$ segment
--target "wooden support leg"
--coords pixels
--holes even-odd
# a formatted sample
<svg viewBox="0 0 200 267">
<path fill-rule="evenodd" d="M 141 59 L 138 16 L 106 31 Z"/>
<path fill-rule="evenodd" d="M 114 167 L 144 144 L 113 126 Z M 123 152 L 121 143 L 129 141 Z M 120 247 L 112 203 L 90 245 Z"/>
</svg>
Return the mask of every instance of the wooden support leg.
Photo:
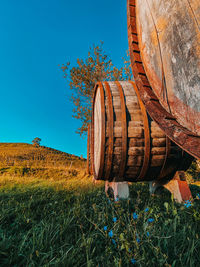
<svg viewBox="0 0 200 267">
<path fill-rule="evenodd" d="M 113 192 L 114 197 L 115 201 L 119 200 L 120 199 L 128 199 L 129 197 L 129 190 L 128 183 L 126 182 L 110 182 L 106 181 L 105 184 L 105 193 L 108 195 L 109 190 L 112 190 Z"/>
<path fill-rule="evenodd" d="M 159 183 L 159 181 L 154 181 L 150 183 L 150 193 L 155 193 L 156 189 L 159 187 L 163 186 L 170 191 L 173 195 L 176 202 L 181 203 L 186 201 L 192 199 L 191 191 L 190 190 L 188 185 L 186 181 L 185 174 L 183 171 L 177 171 L 173 179 L 168 182 L 169 183 L 163 184 Z"/>
<path fill-rule="evenodd" d="M 160 187 L 162 187 L 162 184 L 161 184 L 155 180 L 156 181 L 149 182 L 149 188 L 150 194 L 155 194 L 156 190 Z"/>
</svg>

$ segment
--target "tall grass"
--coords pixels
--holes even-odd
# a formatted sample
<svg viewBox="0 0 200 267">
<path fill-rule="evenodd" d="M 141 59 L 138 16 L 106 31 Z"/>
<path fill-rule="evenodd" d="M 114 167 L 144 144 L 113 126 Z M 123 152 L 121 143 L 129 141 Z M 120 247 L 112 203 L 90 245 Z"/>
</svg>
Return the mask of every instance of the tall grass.
<svg viewBox="0 0 200 267">
<path fill-rule="evenodd" d="M 200 242 L 199 238 L 200 230 L 200 200 L 196 196 L 200 189 L 194 186 L 191 188 L 195 199 L 190 208 L 173 202 L 169 193 L 165 189 L 160 196 L 150 197 L 147 184 L 133 184 L 130 188 L 130 200 L 117 202 L 105 197 L 103 184 L 93 185 L 91 179 L 82 171 L 76 176 L 72 176 L 67 179 L 43 179 L 32 177 L 20 177 L 5 175 L 0 178 L 0 266 L 130 266 L 134 265 L 139 266 L 200 266 Z"/>
<path fill-rule="evenodd" d="M 85 171 L 86 161 L 78 157 L 45 147 L 36 148 L 27 144 L 0 144 L 0 266 L 76 266 L 100 267 L 119 266 L 164 266 L 168 267 L 181 266 L 187 267 L 200 266 L 200 242 L 199 238 L 200 232 L 200 187 L 191 184 L 194 201 L 187 205 L 175 203 L 171 197 L 170 193 L 164 190 L 159 196 L 150 196 L 147 184 L 133 184 L 130 188 L 130 200 L 115 202 L 104 195 L 104 182 L 97 185 L 93 185 L 91 177 L 87 176 Z M 188 179 L 192 181 L 199 176 L 200 170 L 195 162 L 188 172 Z"/>
</svg>

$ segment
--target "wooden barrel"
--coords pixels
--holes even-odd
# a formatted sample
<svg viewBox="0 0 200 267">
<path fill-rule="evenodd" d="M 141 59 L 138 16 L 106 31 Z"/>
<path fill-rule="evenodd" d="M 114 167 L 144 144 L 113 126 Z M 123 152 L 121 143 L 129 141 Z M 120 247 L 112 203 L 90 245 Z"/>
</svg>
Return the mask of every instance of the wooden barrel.
<svg viewBox="0 0 200 267">
<path fill-rule="evenodd" d="M 200 159 L 200 57 L 200 0 L 194 0 L 187 1 L 179 0 L 128 0 L 128 30 L 129 44 L 133 74 L 142 99 L 149 114 L 159 125 L 169 137 L 186 151 L 195 157 Z"/>
<path fill-rule="evenodd" d="M 92 166 L 93 168 L 92 163 L 92 146 L 91 131 L 91 124 L 88 124 L 87 140 L 87 172 L 90 176 L 91 175 L 93 174 Z"/>
<path fill-rule="evenodd" d="M 104 180 L 120 182 L 121 181 L 129 181 L 133 182 L 140 181 L 151 181 L 157 179 L 168 179 L 173 178 L 174 173 L 178 170 L 183 169 L 182 163 L 186 162 L 183 164 L 186 168 L 190 162 L 191 157 L 183 153 L 183 151 L 169 139 L 152 119 L 149 117 L 141 100 L 135 83 L 131 81 L 121 82 L 108 82 L 98 83 L 95 87 L 94 93 L 92 117 L 93 161 L 93 166 L 94 178 L 98 180 Z"/>
</svg>

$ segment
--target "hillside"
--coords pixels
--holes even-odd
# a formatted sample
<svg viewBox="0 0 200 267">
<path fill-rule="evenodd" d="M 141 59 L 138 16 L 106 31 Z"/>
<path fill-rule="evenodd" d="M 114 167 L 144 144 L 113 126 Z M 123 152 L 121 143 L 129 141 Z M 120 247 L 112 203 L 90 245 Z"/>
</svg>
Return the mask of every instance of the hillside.
<svg viewBox="0 0 200 267">
<path fill-rule="evenodd" d="M 24 143 L 0 143 L 0 174 L 2 175 L 6 174 L 19 175 L 23 176 L 26 175 L 40 176 L 45 176 L 46 178 L 54 176 L 63 178 L 69 175 L 67 170 L 75 175 L 80 170 L 84 170 L 86 166 L 86 160 L 77 156 L 70 154 L 54 149 L 47 147 L 42 146 L 36 147 L 30 144 Z"/>
</svg>

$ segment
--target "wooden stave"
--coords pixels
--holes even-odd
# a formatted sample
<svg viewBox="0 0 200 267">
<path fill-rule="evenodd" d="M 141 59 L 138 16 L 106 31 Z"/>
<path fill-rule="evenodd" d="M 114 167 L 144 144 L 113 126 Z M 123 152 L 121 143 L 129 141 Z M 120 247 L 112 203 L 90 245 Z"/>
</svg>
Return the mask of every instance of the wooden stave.
<svg viewBox="0 0 200 267">
<path fill-rule="evenodd" d="M 135 172 L 134 169 L 132 173 L 129 173 L 129 169 L 131 168 L 127 168 L 127 172 L 124 175 L 124 180 L 133 181 L 137 181 L 144 180 L 144 179 L 146 172 L 148 173 L 147 175 L 149 175 L 147 177 L 151 179 L 155 177 L 150 176 L 153 168 L 153 172 L 155 172 L 154 167 L 153 167 L 148 168 L 148 163 L 147 161 L 146 168 L 145 172 L 141 175 L 143 166 L 144 166 L 144 150 L 146 149 L 142 148 L 138 149 L 139 148 L 132 146 L 134 147 L 129 147 L 129 149 L 127 152 L 127 162 L 131 161 L 132 157 L 136 162 L 140 162 L 140 167 L 139 169 L 136 163 Z M 144 133 L 141 132 L 141 129 L 138 130 L 140 131 L 139 135 L 128 135 L 129 139 L 130 137 L 129 142 L 130 142 L 135 139 L 132 138 L 144 138 Z M 141 121 L 143 118 L 139 107 L 139 103 L 137 103 L 138 107 L 137 112 L 141 115 L 136 118 Z M 156 165 L 156 169 L 159 174 L 159 169 Z M 135 178 L 134 179 L 129 176 L 135 176 Z M 141 157 L 142 155 L 143 159 L 141 161 Z M 162 135 L 163 138 L 166 135 Z M 142 151 L 139 150 L 143 150 L 143 154 Z M 115 180 L 119 180 L 117 179 L 115 178 Z M 147 167 L 148 169 L 148 172 L 147 171 Z M 131 116 L 130 116 L 131 118 L 133 117 Z M 119 148 L 118 148 L 119 150 L 121 149 Z M 120 151 L 117 152 L 120 153 Z"/>
<path fill-rule="evenodd" d="M 153 143 L 153 148 L 151 148 L 151 153 L 148 166 L 147 173 L 140 177 L 142 166 L 145 161 L 140 158 L 144 157 L 144 153 L 133 153 L 133 147 L 131 147 L 127 150 L 125 159 L 126 163 L 126 169 L 123 174 L 118 175 L 121 164 L 116 164 L 121 162 L 122 156 L 122 150 L 119 146 L 123 144 L 119 136 L 113 138 L 112 147 L 110 150 L 112 155 L 107 152 L 108 151 L 109 143 L 106 139 L 108 138 L 108 127 L 109 126 L 105 125 L 105 159 L 103 168 L 104 170 L 102 176 L 95 176 L 95 179 L 107 180 L 112 181 L 129 181 L 133 182 L 138 181 L 149 181 L 157 179 L 169 179 L 169 176 L 177 170 L 180 163 L 178 162 L 168 172 L 169 166 L 169 162 L 174 162 L 173 158 L 173 154 L 169 157 L 167 157 L 170 152 L 166 153 L 166 140 L 170 142 L 163 132 L 159 130 L 161 129 L 149 118 L 147 119 L 152 122 L 154 131 L 162 132 L 162 134 L 156 135 L 151 139 L 151 146 Z M 120 98 L 120 94 L 116 95 L 116 90 L 112 90 L 114 86 L 112 86 L 113 82 L 104 82 L 103 85 L 105 96 L 105 109 L 106 117 L 108 116 L 108 112 L 107 108 L 108 106 L 106 97 L 107 93 L 105 88 L 109 86 L 112 87 L 111 91 L 115 91 L 114 97 Z M 138 147 L 137 141 L 141 145 L 145 141 L 142 139 L 136 141 L 132 137 L 128 136 L 128 147 L 130 143 L 137 143 L 135 149 Z M 114 124 L 120 126 L 120 121 L 114 122 L 114 115 L 112 124 L 114 128 Z M 112 163 L 107 164 L 107 159 L 108 157 L 112 158 Z M 130 167 L 133 167 L 132 164 L 135 164 L 135 169 L 132 169 L 132 174 L 130 171 Z M 181 149 L 176 146 L 176 150 L 178 150 L 180 155 Z M 113 113 L 115 113 L 115 105 L 113 105 Z M 179 156 L 177 157 L 179 161 L 183 159 Z M 114 89 L 119 88 L 119 83 L 118 86 L 115 82 L 116 88 Z M 115 134 L 115 128 L 113 130 L 113 137 Z M 157 147 L 160 141 L 161 147 Z M 116 106 L 116 110 L 118 110 L 118 106 Z M 107 169 L 109 165 L 110 170 Z M 133 122 L 127 122 L 131 124 Z M 140 122 L 138 125 L 142 124 Z M 110 173 L 110 176 L 107 175 Z"/>
</svg>

